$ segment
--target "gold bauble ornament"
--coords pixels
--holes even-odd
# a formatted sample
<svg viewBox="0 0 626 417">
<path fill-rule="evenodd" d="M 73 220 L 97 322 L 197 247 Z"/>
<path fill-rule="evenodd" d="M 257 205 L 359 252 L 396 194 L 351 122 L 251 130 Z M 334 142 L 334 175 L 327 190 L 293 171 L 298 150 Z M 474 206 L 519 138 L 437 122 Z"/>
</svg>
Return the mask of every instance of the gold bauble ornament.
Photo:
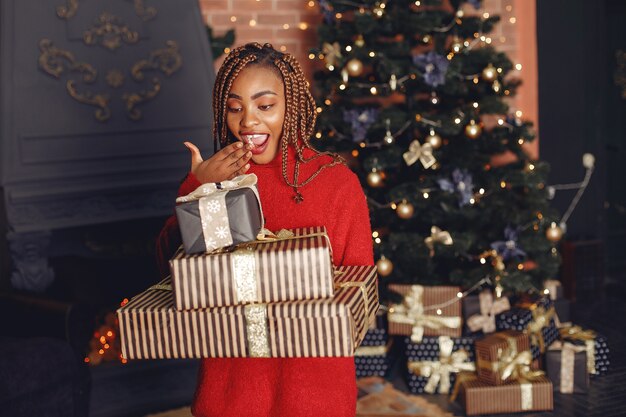
<svg viewBox="0 0 626 417">
<path fill-rule="evenodd" d="M 431 145 L 433 149 L 437 149 L 441 147 L 442 143 L 442 138 L 433 130 L 435 129 L 431 129 L 428 135 L 426 136 L 425 141 Z"/>
<path fill-rule="evenodd" d="M 497 77 L 497 71 L 495 67 L 490 63 L 488 66 L 483 69 L 482 74 L 482 78 L 486 81 L 494 81 Z"/>
<path fill-rule="evenodd" d="M 367 177 L 367 181 L 368 185 L 374 188 L 378 188 L 383 186 L 384 174 L 382 171 L 374 170 L 368 174 Z"/>
<path fill-rule="evenodd" d="M 546 231 L 546 237 L 549 241 L 553 242 L 557 242 L 560 241 L 563 235 L 563 231 L 561 227 L 554 222 L 552 222 L 550 226 Z"/>
<path fill-rule="evenodd" d="M 413 216 L 414 212 L 414 207 L 411 203 L 404 201 L 401 202 L 401 203 L 397 205 L 396 212 L 398 216 L 402 219 L 409 219 Z"/>
<path fill-rule="evenodd" d="M 355 45 L 359 47 L 363 47 L 365 44 L 365 43 L 364 39 L 362 35 L 358 35 L 358 36 L 354 43 L 355 43 Z"/>
<path fill-rule="evenodd" d="M 476 139 L 477 138 L 481 135 L 482 131 L 482 128 L 479 123 L 478 125 L 475 120 L 472 119 L 469 124 L 465 127 L 465 134 L 468 138 L 472 139 Z"/>
<path fill-rule="evenodd" d="M 348 74 L 353 77 L 357 77 L 361 75 L 363 72 L 363 64 L 359 59 L 355 58 L 353 58 L 347 62 L 346 67 Z"/>
<path fill-rule="evenodd" d="M 383 255 L 376 263 L 377 269 L 378 274 L 383 277 L 390 275 L 393 270 L 393 263 Z"/>
</svg>

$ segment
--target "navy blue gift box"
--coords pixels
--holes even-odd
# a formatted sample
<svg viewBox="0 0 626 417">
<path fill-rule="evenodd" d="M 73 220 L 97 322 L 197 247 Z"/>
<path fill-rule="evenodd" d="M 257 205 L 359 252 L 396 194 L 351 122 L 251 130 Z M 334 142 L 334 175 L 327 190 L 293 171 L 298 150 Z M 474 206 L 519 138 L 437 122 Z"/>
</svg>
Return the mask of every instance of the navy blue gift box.
<svg viewBox="0 0 626 417">
<path fill-rule="evenodd" d="M 586 331 L 594 334 L 594 372 L 590 372 L 591 377 L 600 376 L 605 374 L 609 371 L 610 363 L 610 352 L 607 337 L 601 334 L 596 333 L 595 331 Z M 564 340 L 576 345 L 580 345 L 584 346 L 586 345 L 585 341 L 572 337 L 568 337 L 567 332 L 567 328 L 562 329 L 561 338 Z"/>
<path fill-rule="evenodd" d="M 389 369 L 389 361 L 387 355 L 389 348 L 387 332 L 384 328 L 370 328 L 366 334 L 361 346 L 356 350 L 354 358 L 357 378 L 372 376 L 377 376 L 384 377 Z"/>
<path fill-rule="evenodd" d="M 510 310 L 502 313 L 496 316 L 496 327 L 498 331 L 513 330 L 524 332 L 533 320 L 533 315 L 531 310 L 527 308 L 515 307 Z M 554 320 L 555 319 L 551 319 L 549 325 L 543 328 L 541 331 L 543 337 L 545 349 L 559 338 L 559 331 Z M 545 297 L 537 301 L 536 305 L 547 310 L 552 307 L 551 301 Z M 533 360 L 538 358 L 541 354 L 540 347 L 537 343 L 531 343 L 531 351 Z"/>
<path fill-rule="evenodd" d="M 440 361 L 440 355 L 439 337 L 436 336 L 432 337 L 424 337 L 421 343 L 412 343 L 410 337 L 404 338 L 405 349 L 408 363 L 424 361 Z M 419 376 L 409 370 L 409 367 L 407 363 L 406 381 L 409 389 L 413 394 L 421 394 L 426 393 L 424 389 L 430 377 Z M 453 353 L 463 348 L 468 354 L 468 362 L 475 362 L 474 345 L 476 337 L 451 337 L 453 344 Z M 451 373 L 450 376 L 451 387 L 455 387 L 456 373 Z"/>
</svg>

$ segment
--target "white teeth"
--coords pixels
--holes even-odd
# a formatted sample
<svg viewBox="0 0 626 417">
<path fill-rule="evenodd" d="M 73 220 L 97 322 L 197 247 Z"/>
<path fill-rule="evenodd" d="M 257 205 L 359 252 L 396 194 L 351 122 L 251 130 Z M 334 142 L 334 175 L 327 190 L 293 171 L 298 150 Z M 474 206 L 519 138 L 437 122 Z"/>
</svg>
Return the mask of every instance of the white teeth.
<svg viewBox="0 0 626 417">
<path fill-rule="evenodd" d="M 249 143 L 251 142 L 256 145 L 260 145 L 264 143 L 267 139 L 270 136 L 266 134 L 255 134 L 251 135 L 242 135 L 242 139 L 245 141 Z"/>
</svg>

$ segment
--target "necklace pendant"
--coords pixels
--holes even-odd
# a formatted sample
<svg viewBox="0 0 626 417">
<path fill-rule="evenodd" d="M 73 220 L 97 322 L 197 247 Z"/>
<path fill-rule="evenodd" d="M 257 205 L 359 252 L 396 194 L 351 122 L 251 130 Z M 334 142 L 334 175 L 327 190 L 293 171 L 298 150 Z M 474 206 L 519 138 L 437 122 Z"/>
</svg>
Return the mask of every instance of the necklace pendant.
<svg viewBox="0 0 626 417">
<path fill-rule="evenodd" d="M 293 198 L 296 203 L 297 204 L 301 203 L 304 199 L 300 192 L 296 192 L 296 194 Z"/>
</svg>

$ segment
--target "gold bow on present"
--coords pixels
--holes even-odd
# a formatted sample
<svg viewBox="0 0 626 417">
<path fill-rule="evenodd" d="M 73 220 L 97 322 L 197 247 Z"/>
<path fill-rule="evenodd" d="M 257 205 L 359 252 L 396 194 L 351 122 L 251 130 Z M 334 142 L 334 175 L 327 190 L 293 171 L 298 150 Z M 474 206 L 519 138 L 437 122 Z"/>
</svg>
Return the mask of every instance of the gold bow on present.
<svg viewBox="0 0 626 417">
<path fill-rule="evenodd" d="M 545 280 L 543 284 L 544 285 L 544 289 L 549 291 L 548 292 L 549 298 L 553 301 L 557 299 L 558 287 L 562 286 L 561 285 L 560 281 L 552 279 L 548 279 L 550 280 Z"/>
<path fill-rule="evenodd" d="M 568 342 L 555 341 L 547 350 L 561 350 L 560 385 L 559 392 L 566 394 L 570 394 L 574 392 L 574 374 L 575 354 L 581 352 L 585 352 L 586 348 L 583 346 L 577 346 Z"/>
<path fill-rule="evenodd" d="M 448 231 L 442 231 L 439 227 L 435 226 L 431 226 L 431 236 L 424 239 L 426 245 L 430 250 L 430 257 L 434 256 L 434 244 L 437 243 L 445 245 L 453 245 L 453 239 Z"/>
<path fill-rule="evenodd" d="M 409 361 L 408 366 L 409 371 L 419 376 L 427 377 L 428 379 L 423 391 L 433 394 L 439 386 L 438 392 L 441 394 L 446 394 L 450 392 L 451 385 L 450 380 L 451 373 L 458 373 L 462 371 L 475 371 L 475 364 L 472 362 L 468 362 L 469 356 L 468 352 L 462 349 L 452 353 L 454 341 L 448 336 L 439 336 L 439 361 Z"/>
<path fill-rule="evenodd" d="M 338 58 L 342 57 L 341 48 L 338 42 L 334 42 L 333 44 L 327 43 L 329 42 L 324 42 L 322 48 L 322 52 L 324 55 L 324 59 L 327 66 L 334 66 L 337 62 Z"/>
<path fill-rule="evenodd" d="M 444 317 L 437 315 L 430 315 L 424 314 L 423 297 L 424 287 L 420 285 L 412 285 L 409 293 L 405 296 L 402 304 L 398 304 L 392 305 L 389 309 L 388 320 L 393 323 L 408 324 L 412 326 L 411 341 L 418 344 L 422 341 L 425 327 L 437 330 L 445 328 L 454 329 L 460 328 L 461 324 L 461 317 Z"/>
<path fill-rule="evenodd" d="M 525 331 L 530 334 L 532 344 L 537 345 L 538 343 L 541 353 L 545 353 L 545 342 L 542 331 L 543 328 L 548 327 L 555 314 L 554 306 L 547 309 L 536 305 L 531 308 L 533 319 L 528 325 Z"/>
<path fill-rule="evenodd" d="M 491 333 L 496 330 L 495 317 L 498 314 L 510 309 L 510 304 L 508 298 L 502 297 L 494 299 L 491 291 L 486 290 L 479 293 L 480 314 L 476 314 L 468 318 L 467 323 L 469 329 L 473 332 L 481 330 L 485 333 Z"/>
<path fill-rule="evenodd" d="M 416 139 L 410 143 L 408 151 L 403 154 L 403 157 L 407 165 L 410 166 L 419 160 L 426 170 L 436 163 L 436 158 L 432 155 L 433 148 L 430 143 L 426 143 L 422 144 Z"/>
<path fill-rule="evenodd" d="M 518 352 L 517 345 L 515 339 L 501 334 L 495 335 L 507 341 L 508 346 L 504 349 L 498 350 L 498 358 L 494 362 L 479 358 L 477 360 L 477 366 L 483 369 L 487 369 L 498 373 L 501 381 L 512 380 L 526 381 L 537 377 L 544 374 L 543 371 L 537 371 L 531 370 L 530 366 L 532 361 L 532 356 L 529 350 Z"/>
<path fill-rule="evenodd" d="M 597 373 L 595 365 L 595 343 L 596 333 L 592 330 L 584 330 L 579 326 L 567 326 L 559 329 L 560 337 L 563 339 L 567 339 L 583 341 L 585 343 L 585 347 L 587 354 L 587 369 L 588 373 L 593 374 Z"/>
</svg>

